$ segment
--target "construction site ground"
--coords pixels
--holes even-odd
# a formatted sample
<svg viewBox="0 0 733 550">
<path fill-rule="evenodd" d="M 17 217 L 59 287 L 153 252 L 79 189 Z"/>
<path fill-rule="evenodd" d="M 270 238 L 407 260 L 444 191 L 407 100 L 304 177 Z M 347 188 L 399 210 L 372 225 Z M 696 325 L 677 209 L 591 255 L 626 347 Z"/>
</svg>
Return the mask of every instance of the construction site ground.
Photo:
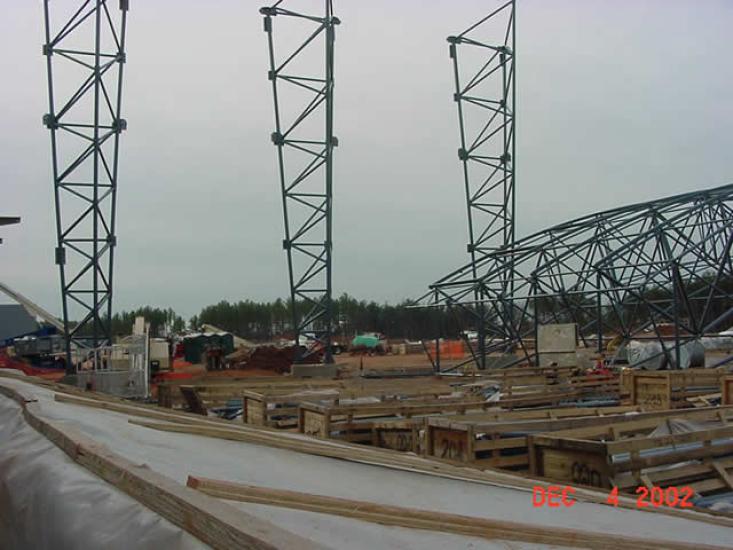
<svg viewBox="0 0 733 550">
<path fill-rule="evenodd" d="M 641 537 L 668 542 L 698 542 L 727 547 L 733 539 L 733 528 L 690 519 L 578 501 L 572 508 L 534 508 L 529 489 L 457 480 L 334 459 L 253 444 L 182 434 L 164 433 L 129 423 L 130 415 L 57 402 L 51 390 L 21 380 L 2 377 L 0 385 L 35 396 L 43 418 L 57 422 L 88 437 L 133 462 L 160 473 L 184 485 L 189 475 L 229 480 L 259 486 L 488 518 L 531 522 L 538 526 L 586 529 L 591 525 L 594 533 Z M 56 548 L 127 548 L 204 547 L 201 543 L 78 465 L 24 421 L 19 405 L 0 395 L 0 439 L 6 442 L 0 449 L 0 467 L 5 473 L 0 505 L 7 520 L 0 523 L 5 533 L 23 533 L 27 547 L 44 547 L 52 536 Z M 240 509 L 326 547 L 373 548 L 540 548 L 534 544 L 496 541 L 381 525 L 323 514 L 252 504 L 230 503 Z M 27 525 L 42 522 L 45 529 L 27 529 Z"/>
</svg>

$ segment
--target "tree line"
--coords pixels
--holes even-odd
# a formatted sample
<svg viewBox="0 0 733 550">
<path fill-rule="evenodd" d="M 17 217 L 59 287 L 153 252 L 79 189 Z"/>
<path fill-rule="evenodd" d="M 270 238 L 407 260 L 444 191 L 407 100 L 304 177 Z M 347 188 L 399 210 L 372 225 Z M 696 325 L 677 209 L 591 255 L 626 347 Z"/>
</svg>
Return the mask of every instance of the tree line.
<svg viewBox="0 0 733 550">
<path fill-rule="evenodd" d="M 234 302 L 223 301 L 206 307 L 186 321 L 172 309 L 146 307 L 115 314 L 112 320 L 113 335 L 129 334 L 136 316 L 143 315 L 151 326 L 151 335 L 162 336 L 187 330 L 198 330 L 203 324 L 210 324 L 241 337 L 258 342 L 293 337 L 290 300 L 277 299 L 273 301 L 260 302 L 249 300 Z M 356 334 L 366 332 L 381 332 L 389 338 L 415 340 L 435 338 L 437 334 L 447 338 L 459 338 L 461 330 L 475 330 L 478 313 L 469 307 L 438 310 L 412 307 L 408 299 L 394 305 L 357 299 L 345 293 L 333 301 L 334 335 L 337 340 L 348 341 Z M 528 310 L 537 316 L 540 323 L 575 322 L 581 327 L 593 325 L 601 308 L 601 321 L 605 331 L 622 331 L 622 325 L 640 325 L 659 314 L 652 307 L 669 308 L 675 293 L 672 288 L 657 287 L 646 289 L 641 296 L 628 295 L 624 303 L 611 308 L 605 296 L 599 305 L 595 294 L 580 295 L 570 293 L 564 296 L 544 296 L 530 299 Z M 725 295 L 733 295 L 733 280 L 729 277 L 716 278 L 714 274 L 706 274 L 693 281 L 685 281 L 684 290 L 687 301 L 678 296 L 682 318 L 697 318 L 708 322 L 729 311 L 733 304 Z M 308 313 L 309 305 L 304 302 L 295 302 L 299 319 Z M 531 329 L 532 317 L 524 317 L 520 323 L 520 332 Z M 710 286 L 715 288 L 716 299 L 706 306 Z M 488 311 L 488 324 L 500 324 L 500 319 Z M 527 307 L 516 303 L 515 308 Z M 721 330 L 728 325 L 715 328 Z"/>
</svg>

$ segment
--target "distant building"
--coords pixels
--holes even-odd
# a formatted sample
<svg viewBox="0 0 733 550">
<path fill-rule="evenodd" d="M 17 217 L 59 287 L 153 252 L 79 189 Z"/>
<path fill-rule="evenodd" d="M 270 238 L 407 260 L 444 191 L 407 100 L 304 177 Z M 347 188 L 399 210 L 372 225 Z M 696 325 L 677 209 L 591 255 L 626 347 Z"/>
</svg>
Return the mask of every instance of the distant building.
<svg viewBox="0 0 733 550">
<path fill-rule="evenodd" d="M 0 345 L 6 340 L 39 330 L 40 326 L 22 305 L 18 304 L 0 304 Z"/>
</svg>

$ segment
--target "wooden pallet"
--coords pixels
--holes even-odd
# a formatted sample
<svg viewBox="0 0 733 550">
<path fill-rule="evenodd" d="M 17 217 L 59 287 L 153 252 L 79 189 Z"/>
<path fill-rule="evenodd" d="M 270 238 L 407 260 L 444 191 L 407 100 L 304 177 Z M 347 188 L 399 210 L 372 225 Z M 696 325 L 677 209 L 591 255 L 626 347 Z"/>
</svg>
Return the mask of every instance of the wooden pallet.
<svg viewBox="0 0 733 550">
<path fill-rule="evenodd" d="M 684 408 L 692 406 L 686 399 L 693 397 L 719 391 L 723 369 L 689 369 L 676 371 L 632 371 L 631 403 L 647 408 L 664 409 Z"/>
<path fill-rule="evenodd" d="M 529 435 L 530 473 L 555 480 L 605 488 L 618 487 L 622 490 L 632 492 L 640 485 L 677 486 L 689 485 L 696 493 L 704 495 L 723 489 L 731 490 L 729 469 L 733 468 L 733 425 L 728 424 L 733 418 L 733 407 L 713 407 L 704 409 L 676 410 L 647 413 L 634 420 L 621 423 L 609 423 L 548 433 Z M 680 419 L 702 423 L 716 423 L 713 427 L 686 433 L 657 436 L 649 435 L 665 420 Z M 701 461 L 673 468 L 657 468 L 689 461 Z"/>
</svg>

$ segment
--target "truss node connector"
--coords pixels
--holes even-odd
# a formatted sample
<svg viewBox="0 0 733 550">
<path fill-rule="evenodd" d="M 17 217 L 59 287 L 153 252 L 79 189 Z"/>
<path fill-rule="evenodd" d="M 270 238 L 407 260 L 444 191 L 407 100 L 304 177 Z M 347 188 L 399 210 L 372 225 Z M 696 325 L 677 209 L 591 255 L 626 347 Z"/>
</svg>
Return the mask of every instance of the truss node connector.
<svg viewBox="0 0 733 550">
<path fill-rule="evenodd" d="M 447 39 L 448 43 L 452 45 L 454 45 L 460 42 L 460 38 L 456 36 L 448 36 Z"/>
<path fill-rule="evenodd" d="M 469 156 L 468 152 L 464 149 L 463 148 L 459 148 L 458 151 L 458 156 L 460 160 L 468 160 Z"/>
<path fill-rule="evenodd" d="M 56 117 L 51 114 L 45 114 L 43 117 L 43 124 L 49 129 L 58 129 L 58 121 Z"/>
<path fill-rule="evenodd" d="M 49 44 L 44 44 L 42 48 L 42 52 L 44 56 L 52 56 L 53 54 L 53 47 Z"/>
<path fill-rule="evenodd" d="M 338 17 L 331 17 L 330 21 L 332 25 L 338 25 L 342 23 Z"/>
<path fill-rule="evenodd" d="M 277 15 L 277 9 L 274 7 L 264 7 L 260 8 L 259 13 L 265 16 L 269 17 L 273 17 Z M 269 29 L 264 29 L 267 30 Z"/>
<path fill-rule="evenodd" d="M 330 143 L 332 147 L 336 147 L 339 145 L 339 141 L 337 137 L 332 135 Z"/>
<path fill-rule="evenodd" d="M 278 132 L 273 132 L 271 135 L 271 140 L 274 144 L 279 146 L 284 144 L 285 143 L 285 139 L 283 135 Z"/>
<path fill-rule="evenodd" d="M 66 261 L 66 253 L 65 248 L 61 247 L 57 247 L 56 249 L 55 247 L 55 263 L 56 265 L 61 266 L 65 265 Z"/>
<path fill-rule="evenodd" d="M 127 123 L 126 119 L 124 119 L 120 118 L 115 120 L 112 125 L 112 128 L 115 133 L 120 133 L 123 131 L 127 130 Z"/>
</svg>

